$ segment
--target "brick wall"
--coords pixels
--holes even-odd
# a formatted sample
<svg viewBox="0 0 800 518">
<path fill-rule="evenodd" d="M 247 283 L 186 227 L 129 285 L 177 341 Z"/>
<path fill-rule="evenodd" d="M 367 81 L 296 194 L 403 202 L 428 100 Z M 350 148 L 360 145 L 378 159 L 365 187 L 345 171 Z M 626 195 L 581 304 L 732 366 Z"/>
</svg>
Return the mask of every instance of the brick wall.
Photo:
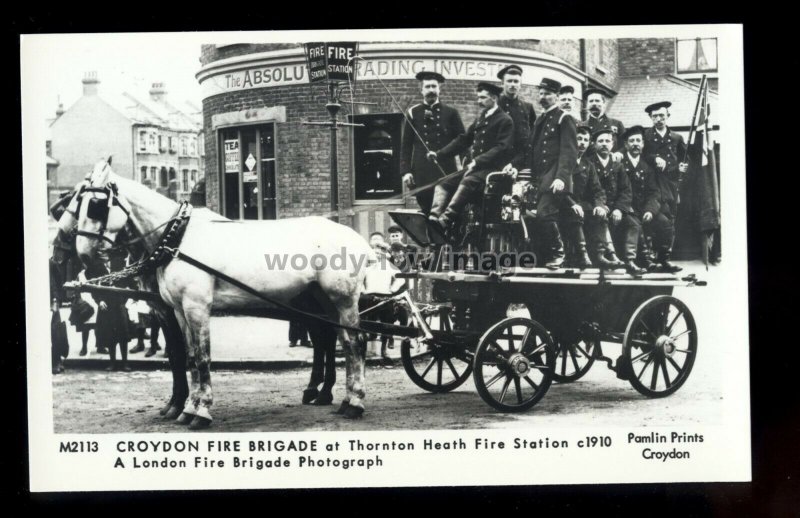
<svg viewBox="0 0 800 518">
<path fill-rule="evenodd" d="M 211 129 L 211 117 L 215 114 L 271 106 L 286 106 L 287 123 L 276 124 L 276 139 L 278 210 L 280 217 L 302 216 L 329 210 L 330 184 L 330 168 L 329 164 L 330 134 L 326 128 L 301 125 L 302 120 L 326 120 L 327 113 L 324 107 L 326 100 L 324 90 L 305 86 L 286 86 L 266 89 L 258 89 L 215 96 L 203 101 L 204 126 Z M 212 210 L 220 211 L 219 162 L 218 156 L 217 135 L 216 131 L 208 131 L 205 135 L 207 204 Z M 340 205 L 350 206 L 349 157 L 349 145 L 346 138 L 346 131 L 342 131 L 339 140 L 339 177 Z"/>
<path fill-rule="evenodd" d="M 557 56 L 576 67 L 580 67 L 580 47 L 579 40 L 545 40 L 524 39 L 520 40 L 461 40 L 405 42 L 399 41 L 393 41 L 393 43 L 440 43 L 474 45 L 482 45 L 504 47 L 526 50 L 539 51 Z M 243 44 L 224 46 L 220 48 L 213 44 L 205 44 L 201 46 L 201 63 L 205 65 L 211 62 L 231 57 L 263 52 L 301 47 L 303 43 L 282 43 L 278 44 Z"/>
<path fill-rule="evenodd" d="M 211 129 L 211 119 L 214 114 L 275 106 L 286 106 L 286 123 L 276 123 L 276 139 L 278 202 L 279 217 L 293 217 L 320 213 L 329 210 L 330 186 L 330 133 L 327 128 L 301 125 L 304 120 L 327 120 L 325 89 L 318 86 L 297 85 L 240 91 L 211 97 L 203 101 L 204 126 Z M 458 109 L 466 127 L 474 120 L 478 113 L 478 107 L 475 101 L 475 81 L 448 81 L 442 87 L 442 101 Z M 207 131 L 205 135 L 207 204 L 212 210 L 220 211 L 219 161 L 216 131 Z M 387 91 L 376 80 L 356 84 L 356 100 L 374 102 L 377 106 L 355 106 L 355 113 L 398 113 Z M 345 208 L 352 206 L 351 179 L 351 145 L 348 129 L 339 131 L 338 148 L 340 207 Z M 384 82 L 404 111 L 421 100 L 418 82 L 413 80 L 389 80 Z M 340 120 L 344 120 L 351 111 L 346 101 L 350 96 L 345 92 Z M 522 92 L 523 97 L 534 100 L 537 89 L 525 86 Z"/>
<path fill-rule="evenodd" d="M 675 73 L 675 38 L 648 38 L 644 39 L 618 39 L 619 69 L 619 75 L 623 77 L 671 74 Z"/>
<path fill-rule="evenodd" d="M 520 40 L 462 40 L 407 42 L 398 41 L 394 43 L 440 43 L 495 46 L 543 52 L 560 58 L 576 68 L 580 69 L 581 65 L 580 47 L 580 39 L 554 39 L 546 40 L 522 39 Z M 600 40 L 586 40 L 587 54 L 587 72 L 590 76 L 611 87 L 616 89 L 619 73 L 619 66 L 617 54 L 618 40 L 606 39 L 602 41 L 603 51 L 603 71 L 598 70 L 594 65 L 594 47 Z M 214 61 L 248 54 L 301 47 L 302 43 L 283 43 L 279 44 L 242 44 L 225 46 L 220 48 L 212 44 L 202 45 L 200 62 L 204 65 Z"/>
<path fill-rule="evenodd" d="M 200 61 L 203 66 L 211 62 L 238 56 L 256 53 L 294 48 L 303 45 L 298 43 L 283 43 L 261 44 L 241 43 L 243 44 L 227 45 L 220 47 L 214 44 L 205 44 L 201 45 L 201 54 Z"/>
<path fill-rule="evenodd" d="M 585 40 L 586 48 L 586 72 L 590 77 L 615 90 L 618 90 L 620 61 L 618 58 L 618 40 L 614 39 L 593 39 L 591 40 Z"/>
</svg>

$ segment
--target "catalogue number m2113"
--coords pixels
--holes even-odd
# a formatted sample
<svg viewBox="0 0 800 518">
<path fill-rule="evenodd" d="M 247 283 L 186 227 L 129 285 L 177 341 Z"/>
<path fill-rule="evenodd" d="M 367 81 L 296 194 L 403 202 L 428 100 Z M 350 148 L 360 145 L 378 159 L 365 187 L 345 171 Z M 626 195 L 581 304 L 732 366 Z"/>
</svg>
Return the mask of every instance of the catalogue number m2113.
<svg viewBox="0 0 800 518">
<path fill-rule="evenodd" d="M 93 453 L 99 451 L 98 441 L 68 441 L 66 442 L 61 442 L 59 452 L 62 453 Z"/>
</svg>

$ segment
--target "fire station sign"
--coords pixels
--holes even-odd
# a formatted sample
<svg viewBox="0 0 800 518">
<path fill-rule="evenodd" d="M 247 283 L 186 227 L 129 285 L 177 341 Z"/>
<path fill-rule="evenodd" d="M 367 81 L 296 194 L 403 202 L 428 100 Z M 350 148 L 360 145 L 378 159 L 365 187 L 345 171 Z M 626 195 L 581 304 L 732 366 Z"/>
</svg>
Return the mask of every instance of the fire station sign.
<svg viewBox="0 0 800 518">
<path fill-rule="evenodd" d="M 344 42 L 326 43 L 317 42 L 304 44 L 309 82 L 327 81 L 354 81 L 355 63 L 354 58 L 357 54 L 358 42 Z"/>
</svg>

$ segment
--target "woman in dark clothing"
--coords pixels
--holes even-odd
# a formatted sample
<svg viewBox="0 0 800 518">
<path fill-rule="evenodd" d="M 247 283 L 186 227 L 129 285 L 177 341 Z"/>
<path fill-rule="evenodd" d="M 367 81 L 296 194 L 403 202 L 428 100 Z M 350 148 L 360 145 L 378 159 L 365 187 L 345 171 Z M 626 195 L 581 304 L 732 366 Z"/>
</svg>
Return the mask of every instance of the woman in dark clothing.
<svg viewBox="0 0 800 518">
<path fill-rule="evenodd" d="M 102 292 L 93 292 L 92 296 L 98 305 L 98 309 L 95 330 L 96 340 L 98 347 L 108 347 L 112 364 L 106 370 L 112 371 L 116 370 L 131 371 L 127 364 L 127 344 L 130 339 L 128 314 L 125 305 L 127 298 L 121 294 Z M 108 274 L 108 269 L 101 263 L 94 263 L 86 268 L 86 275 L 89 279 Z M 110 267 L 112 271 L 118 271 L 126 266 L 124 258 L 114 257 L 110 259 Z M 120 347 L 121 357 L 121 363 L 117 365 L 116 350 L 117 343 Z"/>
</svg>

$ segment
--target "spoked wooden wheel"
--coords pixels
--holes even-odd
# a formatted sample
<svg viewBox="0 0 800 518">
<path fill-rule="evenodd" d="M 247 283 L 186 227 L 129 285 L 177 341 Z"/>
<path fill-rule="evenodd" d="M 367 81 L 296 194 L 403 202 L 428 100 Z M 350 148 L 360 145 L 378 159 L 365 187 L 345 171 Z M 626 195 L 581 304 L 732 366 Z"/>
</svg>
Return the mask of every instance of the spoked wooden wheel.
<svg viewBox="0 0 800 518">
<path fill-rule="evenodd" d="M 473 376 L 478 392 L 487 404 L 501 411 L 518 412 L 531 408 L 545 395 L 553 379 L 553 368 L 555 357 L 554 345 L 549 334 L 538 322 L 526 318 L 516 317 L 502 320 L 493 326 L 481 337 L 475 354 Z"/>
<path fill-rule="evenodd" d="M 624 337 L 622 353 L 628 367 L 628 377 L 631 384 L 638 392 L 652 398 L 668 396 L 678 390 L 687 380 L 696 358 L 698 341 L 696 324 L 690 310 L 682 301 L 667 295 L 661 295 L 652 298 L 642 304 L 634 313 L 628 324 Z"/>
<path fill-rule="evenodd" d="M 471 359 L 463 346 L 456 339 L 456 335 L 453 331 L 449 308 L 442 308 L 438 315 L 438 324 L 435 317 L 427 320 L 428 324 L 434 331 L 434 341 L 428 344 L 424 343 L 415 344 L 408 340 L 404 340 L 401 347 L 401 358 L 404 369 L 411 380 L 419 387 L 430 392 L 439 393 L 449 392 L 463 384 L 469 377 L 472 371 Z"/>
<path fill-rule="evenodd" d="M 581 340 L 575 343 L 569 344 L 560 340 L 555 340 L 555 346 L 556 352 L 554 372 L 553 377 L 556 382 L 563 383 L 567 383 L 576 381 L 585 375 L 590 370 L 595 360 L 594 355 L 598 345 L 596 341 L 589 341 Z"/>
</svg>

